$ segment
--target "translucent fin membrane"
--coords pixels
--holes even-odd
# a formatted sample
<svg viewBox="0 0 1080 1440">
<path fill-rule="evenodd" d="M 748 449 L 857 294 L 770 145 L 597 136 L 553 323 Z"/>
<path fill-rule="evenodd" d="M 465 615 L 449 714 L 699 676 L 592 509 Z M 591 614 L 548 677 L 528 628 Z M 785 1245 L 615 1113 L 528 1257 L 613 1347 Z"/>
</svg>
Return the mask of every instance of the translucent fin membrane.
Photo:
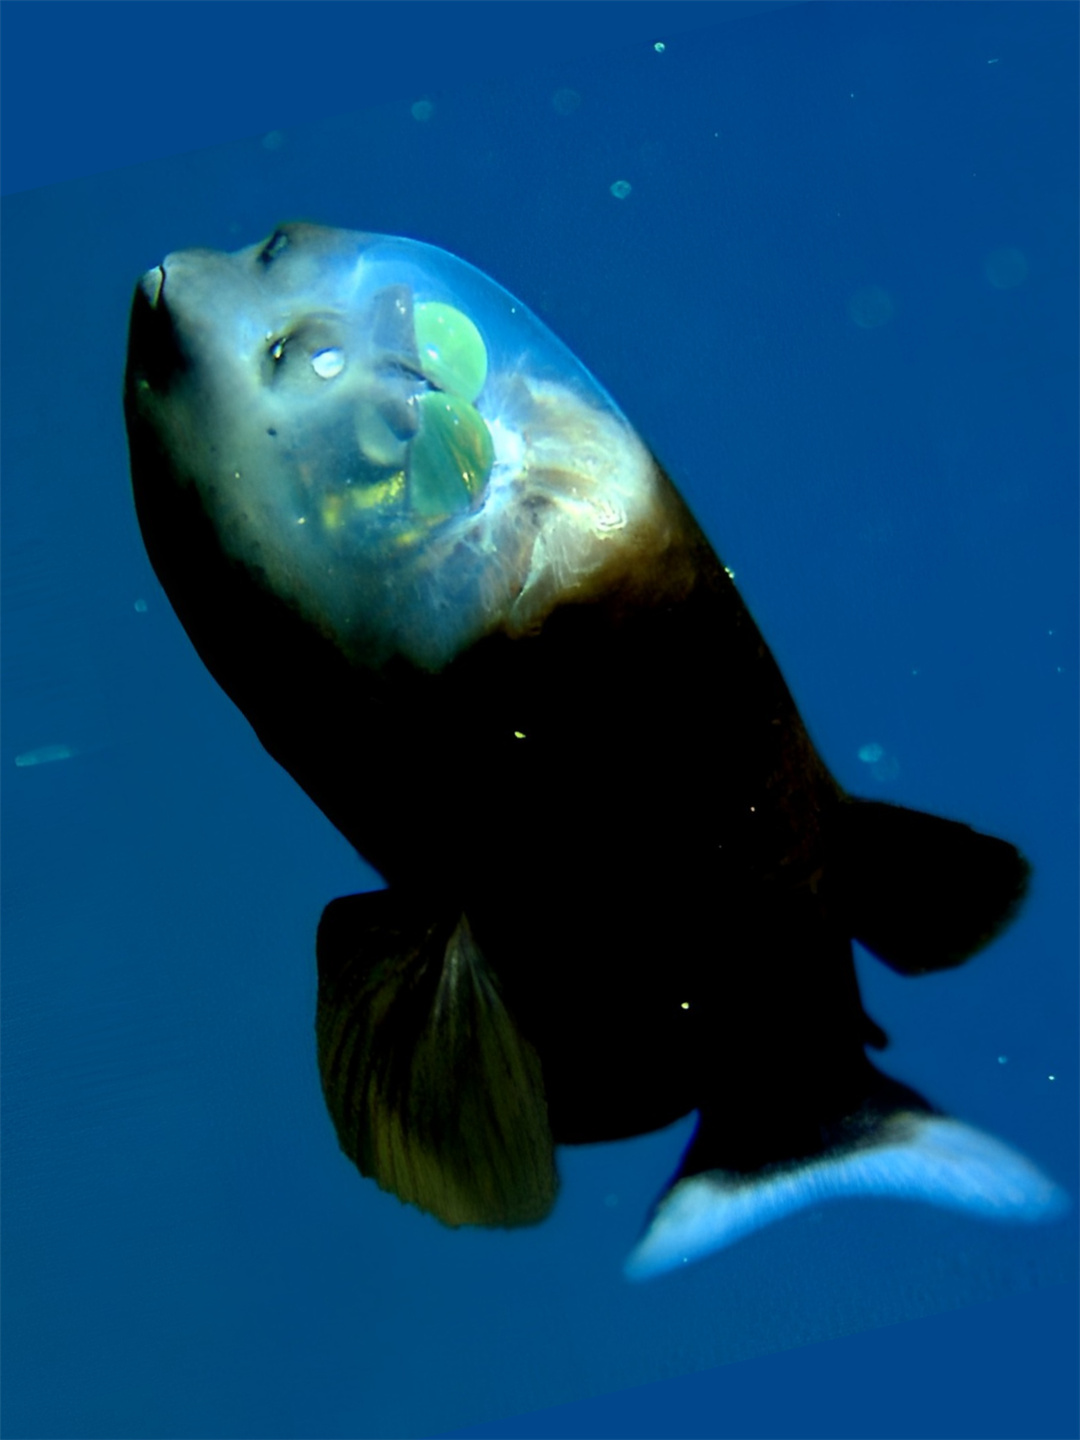
<svg viewBox="0 0 1080 1440">
<path fill-rule="evenodd" d="M 923 1201 L 989 1219 L 1036 1222 L 1052 1219 L 1068 1208 L 1067 1195 L 1022 1155 L 996 1139 L 950 1118 L 902 1113 L 888 1118 L 871 1147 L 823 1156 L 801 1166 L 777 1168 L 750 1178 L 716 1170 L 683 1179 L 660 1201 L 649 1228 L 625 1264 L 628 1279 L 648 1279 L 704 1257 L 773 1222 L 829 1199 L 873 1196 Z"/>
</svg>

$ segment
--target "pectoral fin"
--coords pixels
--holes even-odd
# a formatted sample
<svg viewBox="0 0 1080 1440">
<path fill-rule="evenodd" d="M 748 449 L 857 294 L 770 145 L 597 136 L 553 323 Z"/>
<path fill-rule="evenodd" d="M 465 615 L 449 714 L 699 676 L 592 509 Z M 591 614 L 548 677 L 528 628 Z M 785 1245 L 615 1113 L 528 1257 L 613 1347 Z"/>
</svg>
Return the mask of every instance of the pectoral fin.
<svg viewBox="0 0 1080 1440">
<path fill-rule="evenodd" d="M 551 1211 L 558 1184 L 540 1062 L 534 1049 L 519 1032 L 464 915 L 436 919 L 412 898 L 385 891 L 333 901 L 323 914 L 318 937 L 319 987 L 316 1031 L 323 1092 L 343 1150 L 366 1177 L 450 1225 L 512 1226 L 538 1222 Z"/>
</svg>

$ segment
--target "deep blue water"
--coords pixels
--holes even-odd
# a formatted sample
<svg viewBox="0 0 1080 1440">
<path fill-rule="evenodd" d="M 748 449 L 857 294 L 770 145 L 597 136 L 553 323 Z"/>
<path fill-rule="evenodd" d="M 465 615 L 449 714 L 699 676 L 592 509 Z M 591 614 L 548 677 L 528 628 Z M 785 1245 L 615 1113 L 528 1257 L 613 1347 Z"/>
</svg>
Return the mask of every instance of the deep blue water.
<svg viewBox="0 0 1080 1440">
<path fill-rule="evenodd" d="M 453 1234 L 361 1181 L 339 1152 L 320 1094 L 313 1045 L 314 927 L 325 901 L 374 881 L 205 674 L 148 567 L 131 508 L 119 392 L 129 294 L 140 271 L 187 244 L 235 249 L 289 217 L 418 237 L 463 255 L 523 298 L 597 374 L 663 461 L 722 554 L 774 650 L 822 754 L 849 789 L 958 817 L 1021 844 L 1037 871 L 1030 902 L 1011 932 L 963 970 L 910 982 L 859 956 L 866 1006 L 893 1037 L 884 1065 L 950 1111 L 1018 1145 L 1077 1196 L 1077 277 L 1076 8 L 1070 5 L 822 5 L 694 17 L 625 47 L 571 48 L 504 68 L 447 63 L 412 91 L 362 111 L 338 83 L 302 117 L 284 93 L 281 127 L 240 140 L 10 195 L 3 226 L 4 1431 L 7 1436 L 428 1436 L 540 1408 L 808 1345 L 862 1332 L 1075 1283 L 1076 1223 L 1005 1229 L 901 1203 L 839 1204 L 797 1217 L 683 1273 L 636 1288 L 619 1268 L 690 1127 L 562 1154 L 563 1191 L 554 1219 L 534 1231 Z M 905 1380 L 891 1401 L 852 1419 L 851 1434 L 921 1434 Z M 682 1434 L 830 1434 L 810 1390 L 802 1429 L 717 1425 Z M 961 1404 L 953 1434 L 992 1433 Z M 285 51 L 265 83 L 288 91 Z"/>
</svg>

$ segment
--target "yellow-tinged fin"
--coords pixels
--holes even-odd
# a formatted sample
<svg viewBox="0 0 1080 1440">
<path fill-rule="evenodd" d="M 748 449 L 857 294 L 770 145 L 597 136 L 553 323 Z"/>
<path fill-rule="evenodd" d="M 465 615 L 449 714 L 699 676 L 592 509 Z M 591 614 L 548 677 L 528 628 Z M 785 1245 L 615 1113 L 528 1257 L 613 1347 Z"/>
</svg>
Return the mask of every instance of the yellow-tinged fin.
<svg viewBox="0 0 1080 1440">
<path fill-rule="evenodd" d="M 436 920 L 410 897 L 385 891 L 333 901 L 325 910 L 319 929 L 318 1059 L 324 1095 L 343 1150 L 366 1177 L 450 1225 L 514 1226 L 538 1222 L 552 1209 L 558 1184 L 540 1062 L 531 1044 L 519 1033 L 464 915 Z"/>
</svg>

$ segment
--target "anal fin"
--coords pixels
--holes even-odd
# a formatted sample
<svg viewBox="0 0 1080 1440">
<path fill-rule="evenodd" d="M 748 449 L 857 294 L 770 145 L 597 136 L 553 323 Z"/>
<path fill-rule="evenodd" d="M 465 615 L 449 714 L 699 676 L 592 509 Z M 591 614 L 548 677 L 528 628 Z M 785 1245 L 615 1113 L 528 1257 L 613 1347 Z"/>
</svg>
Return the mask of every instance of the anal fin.
<svg viewBox="0 0 1080 1440">
<path fill-rule="evenodd" d="M 514 1226 L 541 1221 L 553 1206 L 558 1184 L 540 1062 L 534 1049 L 518 1030 L 463 914 L 434 916 L 417 897 L 385 891 L 336 900 L 324 912 L 318 935 L 319 987 L 316 1029 L 322 1089 L 343 1150 L 362 1172 L 386 1189 L 450 1225 Z"/>
</svg>

